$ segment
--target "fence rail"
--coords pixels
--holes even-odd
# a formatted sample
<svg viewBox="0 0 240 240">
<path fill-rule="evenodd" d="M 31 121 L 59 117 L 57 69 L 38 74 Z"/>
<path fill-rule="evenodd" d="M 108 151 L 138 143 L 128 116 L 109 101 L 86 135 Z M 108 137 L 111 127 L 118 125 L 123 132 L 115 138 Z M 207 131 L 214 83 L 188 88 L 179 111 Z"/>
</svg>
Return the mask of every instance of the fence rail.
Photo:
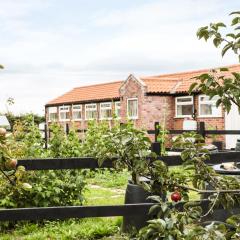
<svg viewBox="0 0 240 240">
<path fill-rule="evenodd" d="M 4 209 L 0 210 L 0 221 L 36 220 L 50 220 L 74 218 L 102 217 L 119 216 L 135 216 L 141 214 L 147 214 L 153 203 L 140 203 L 136 204 L 115 205 L 97 206 L 71 206 L 49 207 L 32 208 Z M 113 159 L 105 161 L 102 166 L 98 166 L 97 159 L 89 157 L 85 157 L 81 158 L 69 158 L 47 159 L 23 159 L 18 161 L 18 165 L 24 166 L 28 170 L 41 170 L 74 169 L 93 169 L 101 167 L 102 168 L 112 168 L 113 164 L 116 159 Z M 207 161 L 208 164 L 213 164 L 221 162 L 227 162 L 232 161 L 236 162 L 240 160 L 240 152 L 221 152 L 219 153 L 212 153 Z M 169 166 L 181 165 L 182 163 L 180 156 L 163 156 L 165 157 L 158 157 L 165 162 Z M 199 203 L 203 208 L 206 213 L 209 202 L 208 200 L 203 200 Z M 182 209 L 184 202 L 180 202 L 177 206 Z"/>
</svg>

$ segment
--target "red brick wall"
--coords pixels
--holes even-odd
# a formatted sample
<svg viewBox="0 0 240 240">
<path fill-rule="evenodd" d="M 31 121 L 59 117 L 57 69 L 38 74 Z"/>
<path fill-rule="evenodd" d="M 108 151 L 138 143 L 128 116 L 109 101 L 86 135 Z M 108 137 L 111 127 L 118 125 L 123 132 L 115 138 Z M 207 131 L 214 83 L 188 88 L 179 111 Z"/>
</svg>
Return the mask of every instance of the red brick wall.
<svg viewBox="0 0 240 240">
<path fill-rule="evenodd" d="M 132 76 L 131 75 L 128 79 L 120 89 L 119 91 L 120 95 L 121 109 L 121 121 L 125 123 L 127 114 L 127 98 L 138 98 L 138 119 L 134 120 L 135 126 L 147 129 L 147 130 L 154 129 L 154 122 L 160 122 L 161 126 L 165 123 L 167 129 L 183 129 L 183 122 L 184 118 L 175 118 L 175 96 L 152 96 L 146 95 L 147 88 L 142 81 L 137 79 Z M 220 130 L 225 129 L 224 118 L 224 112 L 222 109 L 222 116 L 215 118 L 202 118 L 196 117 L 197 122 L 204 121 L 206 124 L 206 129 L 209 129 L 210 126 L 216 129 Z M 85 112 L 84 103 L 82 105 L 83 120 L 74 122 L 60 122 L 63 124 L 70 123 L 70 127 L 73 123 L 78 129 L 87 129 L 87 121 L 85 121 Z M 194 108 L 198 111 L 198 96 L 194 96 Z M 97 103 L 97 107 L 98 115 L 99 117 L 100 103 Z M 221 140 L 225 140 L 225 136 L 219 136 L 218 139 Z M 151 139 L 153 139 L 153 135 L 151 135 Z M 114 103 L 113 105 L 113 112 L 114 110 Z M 111 124 L 111 121 L 108 122 Z"/>
<path fill-rule="evenodd" d="M 159 121 L 162 126 L 165 122 L 166 129 L 183 129 L 183 124 L 184 118 L 175 118 L 175 96 L 146 96 L 146 87 L 132 77 L 127 81 L 120 91 L 121 101 L 121 113 L 122 121 L 126 120 L 127 100 L 129 98 L 138 98 L 139 111 L 138 118 L 135 122 L 137 127 L 142 127 L 148 130 L 154 129 L 154 123 Z M 225 129 L 224 122 L 224 112 L 222 109 L 222 116 L 213 118 L 212 117 L 206 118 L 195 117 L 198 123 L 202 121 L 206 123 L 206 129 L 212 128 L 220 130 Z M 194 96 L 194 109 L 196 109 L 198 115 L 198 96 Z M 225 136 L 218 136 L 217 139 L 220 140 L 225 141 Z M 207 138 L 207 142 L 211 142 L 211 139 Z M 153 135 L 150 135 L 151 139 L 153 140 Z"/>
<path fill-rule="evenodd" d="M 141 84 L 138 80 L 133 77 L 130 77 L 120 89 L 121 109 L 121 120 L 122 122 L 126 122 L 127 118 L 127 99 L 132 98 L 138 98 L 138 119 L 134 120 L 133 120 L 135 124 L 136 127 L 142 127 L 143 125 L 143 120 L 144 116 L 143 114 L 143 110 L 145 99 L 145 97 L 146 87 Z"/>
</svg>

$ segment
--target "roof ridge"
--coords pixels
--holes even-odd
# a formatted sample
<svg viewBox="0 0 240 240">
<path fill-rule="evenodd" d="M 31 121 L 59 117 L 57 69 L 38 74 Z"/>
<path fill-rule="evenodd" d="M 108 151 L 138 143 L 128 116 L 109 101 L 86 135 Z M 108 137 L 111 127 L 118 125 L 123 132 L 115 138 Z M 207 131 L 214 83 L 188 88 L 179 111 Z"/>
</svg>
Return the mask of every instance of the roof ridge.
<svg viewBox="0 0 240 240">
<path fill-rule="evenodd" d="M 156 79 L 160 77 L 172 76 L 177 75 L 191 74 L 193 73 L 204 72 L 208 71 L 212 69 L 216 69 L 225 67 L 226 68 L 233 68 L 239 66 L 240 68 L 240 64 L 231 64 L 233 65 L 221 66 L 215 67 L 202 69 L 198 70 L 193 70 L 181 72 L 171 73 L 169 73 L 158 75 L 149 76 L 141 77 L 141 79 L 145 79 L 152 78 L 150 79 L 156 78 Z"/>
</svg>

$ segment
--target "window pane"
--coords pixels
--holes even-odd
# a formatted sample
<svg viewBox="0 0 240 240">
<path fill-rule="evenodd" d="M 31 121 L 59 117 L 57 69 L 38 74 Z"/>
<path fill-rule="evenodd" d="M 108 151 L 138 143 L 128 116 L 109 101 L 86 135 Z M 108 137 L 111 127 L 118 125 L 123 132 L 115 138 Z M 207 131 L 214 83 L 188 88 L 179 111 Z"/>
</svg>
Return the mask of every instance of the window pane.
<svg viewBox="0 0 240 240">
<path fill-rule="evenodd" d="M 73 119 L 82 119 L 82 112 L 80 111 L 73 111 Z"/>
<path fill-rule="evenodd" d="M 101 118 L 104 119 L 111 118 L 112 117 L 112 113 L 111 109 L 102 109 L 100 113 Z"/>
<path fill-rule="evenodd" d="M 105 103 L 101 103 L 100 106 L 100 118 L 103 119 L 108 119 L 112 117 L 112 104 L 111 102 L 107 102 Z"/>
<path fill-rule="evenodd" d="M 192 98 L 190 97 L 188 98 L 177 98 L 177 102 L 182 103 L 188 102 L 192 102 Z"/>
<path fill-rule="evenodd" d="M 115 114 L 117 118 L 120 118 L 120 109 L 121 103 L 119 102 L 115 102 Z"/>
<path fill-rule="evenodd" d="M 85 105 L 86 110 L 85 115 L 85 119 L 88 120 L 96 119 L 97 117 L 97 111 L 96 104 L 88 104 L 90 105 Z"/>
<path fill-rule="evenodd" d="M 52 121 L 56 121 L 57 119 L 57 113 L 49 113 L 49 120 Z"/>
<path fill-rule="evenodd" d="M 70 119 L 70 112 L 60 112 L 60 119 L 63 120 Z"/>
<path fill-rule="evenodd" d="M 201 104 L 200 109 L 200 115 L 212 115 L 212 105 L 208 104 Z"/>
<path fill-rule="evenodd" d="M 183 116 L 188 115 L 188 116 L 193 114 L 193 105 L 178 105 L 177 108 L 177 115 L 179 116 Z"/>
<path fill-rule="evenodd" d="M 128 117 L 132 118 L 136 118 L 138 115 L 138 104 L 137 99 L 133 99 L 135 100 L 128 100 Z"/>
<path fill-rule="evenodd" d="M 49 113 L 57 113 L 57 107 L 49 107 L 48 110 Z"/>
</svg>

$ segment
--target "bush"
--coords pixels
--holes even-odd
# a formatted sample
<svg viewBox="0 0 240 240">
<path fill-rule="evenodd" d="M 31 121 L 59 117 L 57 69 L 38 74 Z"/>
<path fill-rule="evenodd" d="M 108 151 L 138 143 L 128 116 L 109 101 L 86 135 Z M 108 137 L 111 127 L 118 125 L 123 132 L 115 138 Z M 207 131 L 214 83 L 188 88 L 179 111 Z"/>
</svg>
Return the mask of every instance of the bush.
<svg viewBox="0 0 240 240">
<path fill-rule="evenodd" d="M 14 187 L 16 188 L 11 187 L 8 182 L 1 182 L 0 189 L 0 207 L 10 208 L 29 207 L 46 207 L 53 206 L 76 205 L 81 205 L 83 201 L 83 191 L 86 184 L 80 172 L 78 171 L 71 171 L 67 170 L 61 171 L 54 171 L 51 170 L 47 171 L 37 171 L 28 175 L 27 179 L 32 185 L 32 189 L 26 191 L 20 188 Z"/>
</svg>

